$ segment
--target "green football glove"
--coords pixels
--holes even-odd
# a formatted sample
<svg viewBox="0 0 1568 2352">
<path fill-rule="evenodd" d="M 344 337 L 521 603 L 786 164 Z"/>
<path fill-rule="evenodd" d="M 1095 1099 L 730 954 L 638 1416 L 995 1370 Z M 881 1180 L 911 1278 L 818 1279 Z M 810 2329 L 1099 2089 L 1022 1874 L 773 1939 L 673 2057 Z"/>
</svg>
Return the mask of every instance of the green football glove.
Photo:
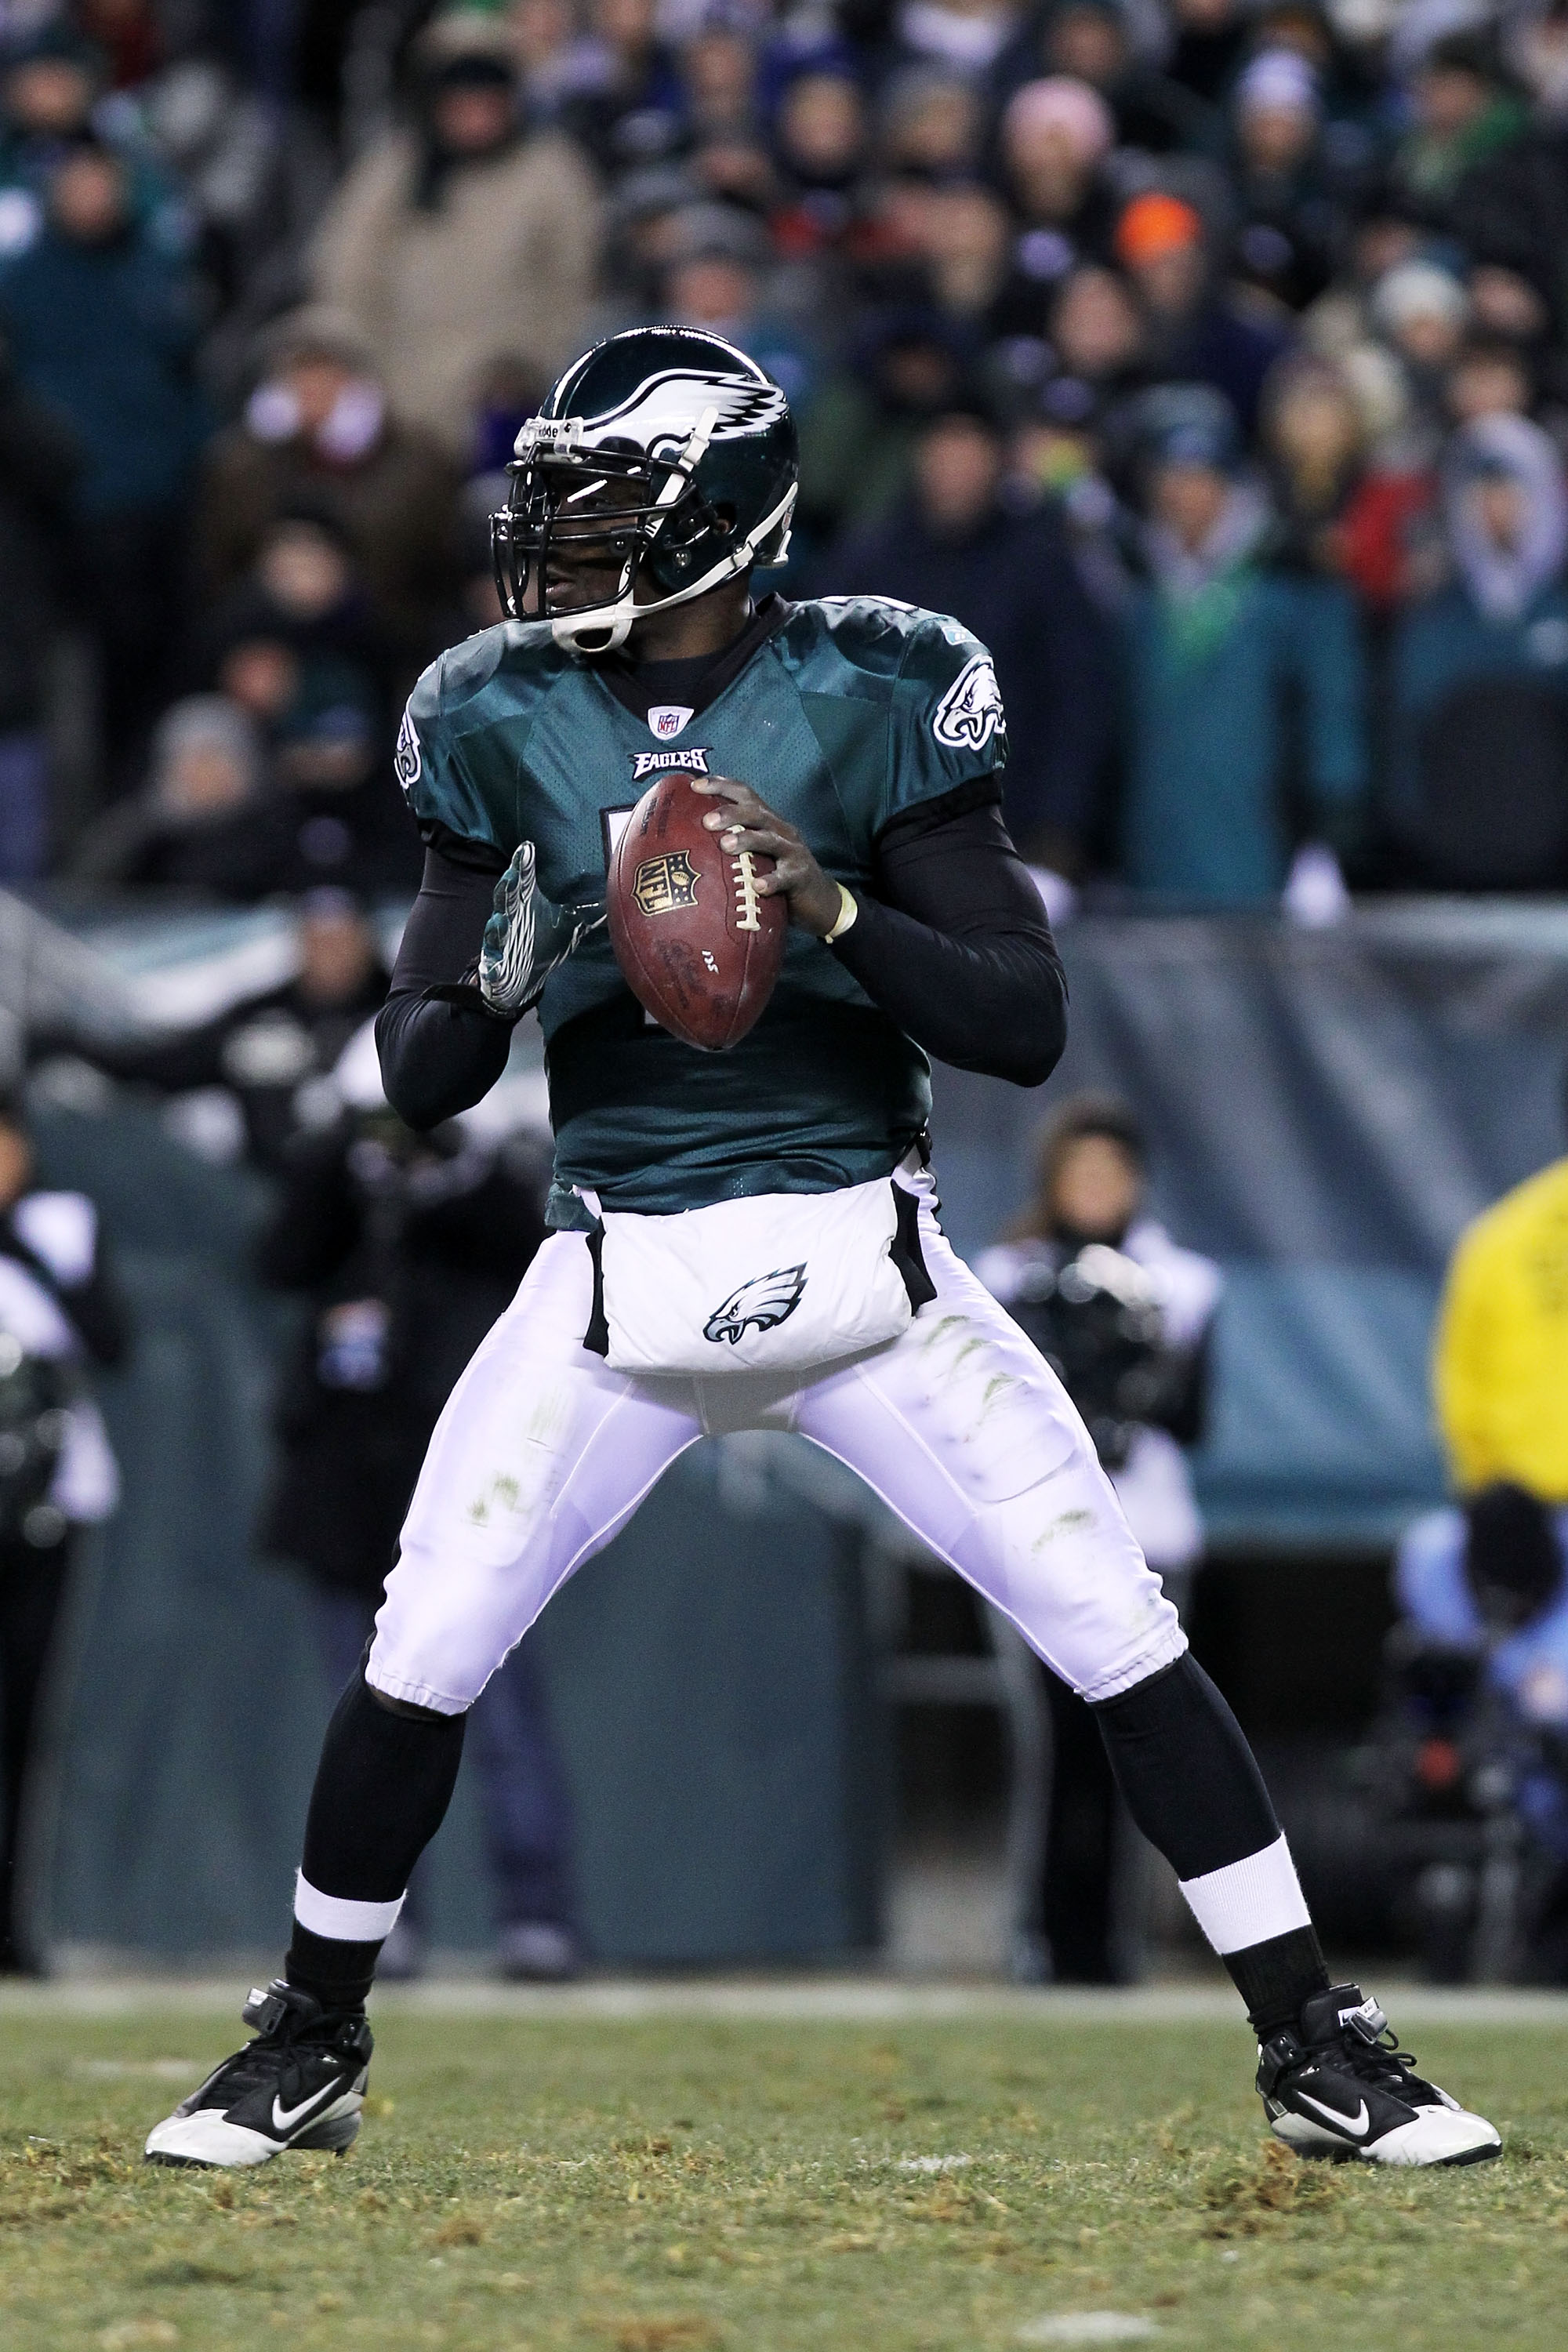
<svg viewBox="0 0 1568 2352">
<path fill-rule="evenodd" d="M 551 973 L 606 919 L 602 903 L 561 908 L 544 897 L 536 883 L 537 851 L 532 842 L 522 842 L 494 891 L 494 911 L 486 924 L 478 972 L 480 993 L 488 1009 L 500 1018 L 516 1019 L 538 1000 Z"/>
</svg>

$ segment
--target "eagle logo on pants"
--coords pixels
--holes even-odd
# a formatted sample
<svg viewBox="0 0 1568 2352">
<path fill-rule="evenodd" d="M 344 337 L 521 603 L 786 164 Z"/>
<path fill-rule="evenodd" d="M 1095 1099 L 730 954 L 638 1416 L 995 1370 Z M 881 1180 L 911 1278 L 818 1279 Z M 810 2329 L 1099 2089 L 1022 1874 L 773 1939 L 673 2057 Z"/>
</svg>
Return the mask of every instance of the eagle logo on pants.
<svg viewBox="0 0 1568 2352">
<path fill-rule="evenodd" d="M 727 1339 L 732 1347 L 739 1342 L 749 1324 L 764 1332 L 785 1321 L 797 1307 L 806 1285 L 806 1266 L 804 1263 L 748 1280 L 740 1286 L 710 1317 L 704 1327 L 704 1338 L 714 1344 Z"/>
</svg>

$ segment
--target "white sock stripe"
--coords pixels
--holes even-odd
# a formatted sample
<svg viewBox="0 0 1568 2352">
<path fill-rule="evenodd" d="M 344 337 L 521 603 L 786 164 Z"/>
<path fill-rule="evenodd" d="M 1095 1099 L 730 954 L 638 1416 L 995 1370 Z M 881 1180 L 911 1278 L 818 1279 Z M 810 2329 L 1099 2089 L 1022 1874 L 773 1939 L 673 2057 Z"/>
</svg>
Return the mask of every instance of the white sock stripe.
<svg viewBox="0 0 1568 2352">
<path fill-rule="evenodd" d="M 384 1940 L 395 1924 L 405 1898 L 402 1895 L 388 1902 L 355 1901 L 331 1896 L 313 1887 L 300 1871 L 297 1873 L 294 1915 L 300 1925 L 322 1937 L 351 1942 L 365 1942 Z"/>
<path fill-rule="evenodd" d="M 1282 1833 L 1274 1843 L 1237 1862 L 1179 1885 L 1180 1889 L 1210 1945 L 1220 1955 L 1234 1953 L 1311 1923 L 1286 1839 Z"/>
</svg>

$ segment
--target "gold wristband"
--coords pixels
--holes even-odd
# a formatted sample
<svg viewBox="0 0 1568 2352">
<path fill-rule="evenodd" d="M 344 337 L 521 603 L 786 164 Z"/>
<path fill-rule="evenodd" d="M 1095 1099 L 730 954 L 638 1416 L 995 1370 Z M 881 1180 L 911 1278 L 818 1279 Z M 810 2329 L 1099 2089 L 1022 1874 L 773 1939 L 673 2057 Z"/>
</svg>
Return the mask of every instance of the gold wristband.
<svg viewBox="0 0 1568 2352">
<path fill-rule="evenodd" d="M 841 882 L 838 886 L 840 903 L 838 917 L 833 928 L 824 936 L 826 944 L 833 944 L 851 929 L 857 919 L 858 911 L 857 901 L 846 887 Z"/>
</svg>

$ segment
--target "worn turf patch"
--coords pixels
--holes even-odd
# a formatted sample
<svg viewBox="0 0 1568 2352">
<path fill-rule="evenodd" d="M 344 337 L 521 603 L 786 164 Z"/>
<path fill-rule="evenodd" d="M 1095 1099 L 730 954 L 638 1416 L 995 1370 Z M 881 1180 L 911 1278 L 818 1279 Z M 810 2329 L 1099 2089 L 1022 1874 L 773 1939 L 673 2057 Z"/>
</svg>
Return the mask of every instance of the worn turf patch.
<svg viewBox="0 0 1568 2352">
<path fill-rule="evenodd" d="M 134 2021 L 0 2016 L 0 2341 L 8 2352 L 131 2352 L 142 2345 L 242 2352 L 438 2346 L 463 2352 L 985 2352 L 1030 2344 L 1142 2341 L 1163 2352 L 1558 2352 L 1568 2306 L 1568 2032 L 1560 2026 L 1447 2028 L 1418 2038 L 1423 2062 L 1504 2126 L 1508 2152 L 1493 2166 L 1421 2175 L 1303 2166 L 1261 2133 L 1244 2031 L 1204 2024 L 1089 2024 L 1050 2018 L 859 2025 L 705 2019 L 545 2021 L 389 2016 L 380 2032 L 366 2130 L 349 2159 L 300 2156 L 241 2176 L 169 2171 L 139 2163 L 145 2128 L 227 2043 L 211 2021 L 163 2008 Z"/>
</svg>

